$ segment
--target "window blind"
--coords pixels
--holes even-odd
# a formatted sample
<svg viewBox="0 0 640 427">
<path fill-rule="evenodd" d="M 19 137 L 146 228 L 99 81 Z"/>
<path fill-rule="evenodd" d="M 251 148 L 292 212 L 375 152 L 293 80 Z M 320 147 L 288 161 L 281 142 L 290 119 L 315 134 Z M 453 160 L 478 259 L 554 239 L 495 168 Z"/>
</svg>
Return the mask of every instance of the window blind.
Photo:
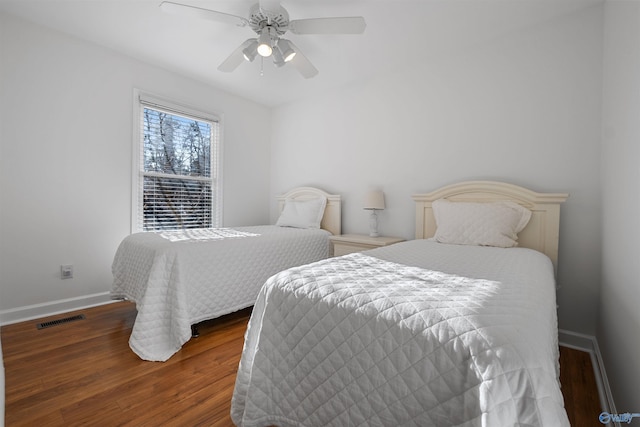
<svg viewBox="0 0 640 427">
<path fill-rule="evenodd" d="M 216 177 L 219 124 L 217 119 L 213 116 L 191 110 L 185 107 L 162 104 L 152 98 L 140 97 L 140 148 L 139 163 L 138 230 L 150 231 L 218 227 L 219 207 L 216 202 L 217 181 Z"/>
</svg>

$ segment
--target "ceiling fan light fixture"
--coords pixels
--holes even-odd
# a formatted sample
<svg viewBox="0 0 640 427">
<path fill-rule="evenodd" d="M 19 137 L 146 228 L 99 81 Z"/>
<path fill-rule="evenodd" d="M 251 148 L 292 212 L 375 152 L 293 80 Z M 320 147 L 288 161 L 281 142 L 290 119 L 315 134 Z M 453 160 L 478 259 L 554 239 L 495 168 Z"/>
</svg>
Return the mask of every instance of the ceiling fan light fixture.
<svg viewBox="0 0 640 427">
<path fill-rule="evenodd" d="M 252 62 L 255 58 L 258 52 L 257 51 L 258 42 L 255 38 L 242 52 L 245 60 Z"/>
<path fill-rule="evenodd" d="M 296 53 L 291 46 L 288 40 L 284 39 L 279 39 L 278 42 L 277 46 L 278 50 L 282 57 L 284 62 L 288 62 L 290 61 L 295 57 Z"/>
<path fill-rule="evenodd" d="M 273 62 L 275 66 L 279 68 L 280 67 L 284 66 L 286 63 L 279 49 L 279 48 L 276 47 L 273 51 Z"/>
<path fill-rule="evenodd" d="M 258 40 L 257 53 L 264 57 L 268 57 L 272 54 L 273 50 L 271 43 L 271 38 L 269 32 L 269 28 L 265 27 L 261 32 Z"/>
</svg>

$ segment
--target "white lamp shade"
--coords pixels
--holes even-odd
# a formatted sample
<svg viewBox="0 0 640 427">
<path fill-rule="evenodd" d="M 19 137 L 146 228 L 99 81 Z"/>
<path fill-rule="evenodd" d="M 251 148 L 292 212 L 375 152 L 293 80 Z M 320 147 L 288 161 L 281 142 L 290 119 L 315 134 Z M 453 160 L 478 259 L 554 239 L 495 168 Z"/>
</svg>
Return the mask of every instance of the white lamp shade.
<svg viewBox="0 0 640 427">
<path fill-rule="evenodd" d="M 368 192 L 366 196 L 364 205 L 364 209 L 370 209 L 381 210 L 385 209 L 384 193 L 379 190 L 374 190 Z"/>
<path fill-rule="evenodd" d="M 258 43 L 257 39 L 254 39 L 243 51 L 243 55 L 246 61 L 252 62 L 255 58 L 257 54 L 257 49 Z"/>
<path fill-rule="evenodd" d="M 278 50 L 279 48 L 281 54 L 284 61 L 284 62 L 288 62 L 290 61 L 295 57 L 296 53 L 292 48 L 288 40 L 282 39 L 281 38 L 278 42 Z"/>
<path fill-rule="evenodd" d="M 280 67 L 284 66 L 286 62 L 285 61 L 279 49 L 277 48 L 276 47 L 273 51 L 273 62 L 275 66 Z"/>
<path fill-rule="evenodd" d="M 258 43 L 257 50 L 258 54 L 264 57 L 267 57 L 271 55 L 273 50 L 271 44 L 271 38 L 269 32 L 269 28 L 265 27 L 262 31 L 258 39 Z"/>
</svg>

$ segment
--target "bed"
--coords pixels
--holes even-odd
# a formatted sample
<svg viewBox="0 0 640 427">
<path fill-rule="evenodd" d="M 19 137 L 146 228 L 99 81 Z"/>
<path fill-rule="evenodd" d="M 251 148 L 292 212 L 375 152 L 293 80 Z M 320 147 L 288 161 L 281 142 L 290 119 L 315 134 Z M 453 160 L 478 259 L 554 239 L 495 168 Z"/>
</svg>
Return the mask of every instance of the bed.
<svg viewBox="0 0 640 427">
<path fill-rule="evenodd" d="M 475 181 L 451 185 L 427 194 L 416 195 L 416 239 L 360 253 L 355 253 L 289 269 L 270 278 L 260 290 L 247 330 L 232 401 L 231 418 L 237 426 L 513 426 L 569 426 L 560 389 L 555 290 L 560 204 L 567 198 L 566 194 L 537 193 L 505 182 Z M 518 246 L 493 243 L 495 227 L 503 227 L 502 221 L 510 224 L 498 240 L 511 236 Z"/>
<path fill-rule="evenodd" d="M 143 360 L 165 361 L 181 348 L 192 336 L 192 326 L 202 321 L 218 317 L 253 305 L 260 288 L 271 275 L 291 267 L 305 264 L 327 258 L 329 254 L 329 235 L 341 233 L 341 197 L 313 187 L 298 187 L 277 198 L 281 216 L 275 225 L 211 229 L 196 229 L 179 231 L 135 233 L 123 239 L 116 252 L 112 266 L 113 282 L 111 293 L 112 299 L 126 299 L 136 303 L 137 314 L 129 341 L 130 348 Z"/>
</svg>

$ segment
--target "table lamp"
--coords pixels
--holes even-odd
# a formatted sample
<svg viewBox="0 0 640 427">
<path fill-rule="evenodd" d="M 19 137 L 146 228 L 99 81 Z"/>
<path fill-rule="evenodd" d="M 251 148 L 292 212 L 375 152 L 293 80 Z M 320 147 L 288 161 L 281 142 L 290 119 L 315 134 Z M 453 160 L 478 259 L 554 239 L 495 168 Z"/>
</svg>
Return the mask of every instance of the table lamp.
<svg viewBox="0 0 640 427">
<path fill-rule="evenodd" d="M 380 190 L 372 190 L 367 193 L 363 209 L 371 211 L 370 217 L 369 224 L 370 231 L 369 236 L 374 237 L 378 237 L 378 222 L 377 215 L 376 211 L 385 209 L 384 193 Z"/>
</svg>

